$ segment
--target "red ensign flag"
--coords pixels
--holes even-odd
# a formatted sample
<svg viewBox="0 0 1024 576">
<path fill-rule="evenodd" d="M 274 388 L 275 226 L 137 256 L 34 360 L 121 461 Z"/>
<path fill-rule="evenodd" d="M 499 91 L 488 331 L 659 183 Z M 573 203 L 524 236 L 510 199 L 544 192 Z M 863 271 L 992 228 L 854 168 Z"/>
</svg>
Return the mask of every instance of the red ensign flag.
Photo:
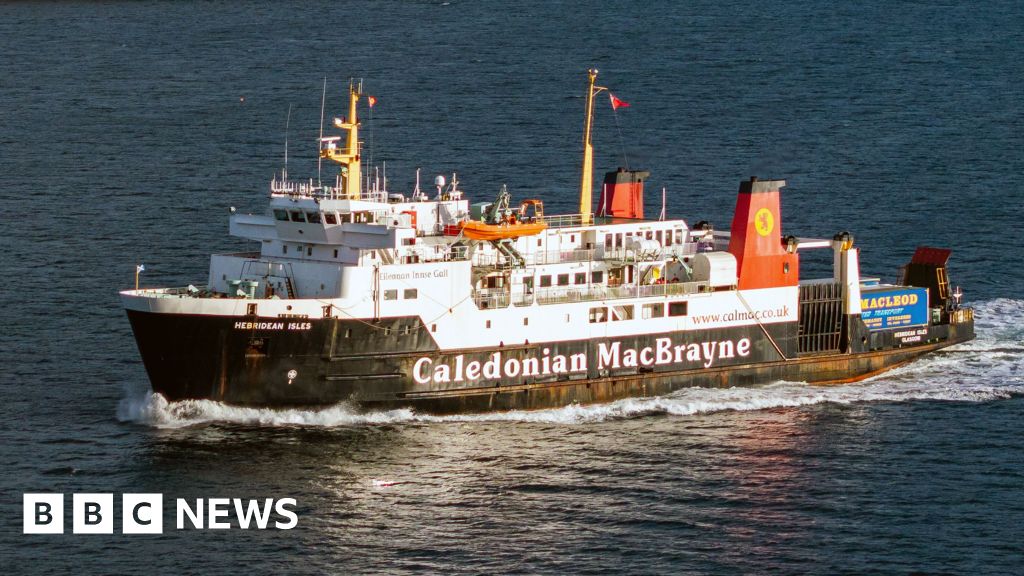
<svg viewBox="0 0 1024 576">
<path fill-rule="evenodd" d="M 609 93 L 610 100 L 614 111 L 621 107 L 629 107 L 630 105 L 629 103 L 620 99 L 616 97 L 610 92 Z"/>
<path fill-rule="evenodd" d="M 371 108 L 375 105 L 377 100 L 375 96 L 368 96 L 368 103 Z"/>
</svg>

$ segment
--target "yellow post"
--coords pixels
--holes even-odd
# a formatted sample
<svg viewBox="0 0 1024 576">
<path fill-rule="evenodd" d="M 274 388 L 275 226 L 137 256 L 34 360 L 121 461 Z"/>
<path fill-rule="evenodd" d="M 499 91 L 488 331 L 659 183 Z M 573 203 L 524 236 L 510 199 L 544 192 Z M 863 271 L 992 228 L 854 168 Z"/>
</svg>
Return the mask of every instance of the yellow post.
<svg viewBox="0 0 1024 576">
<path fill-rule="evenodd" d="M 358 133 L 357 103 L 360 96 L 361 82 L 358 88 L 350 81 L 349 122 L 347 144 L 347 153 L 351 159 L 348 163 L 348 169 L 345 188 L 346 193 L 350 199 L 359 199 L 361 195 L 361 159 L 359 147 Z"/>
<path fill-rule="evenodd" d="M 579 208 L 583 225 L 591 225 L 592 201 L 592 194 L 593 148 L 591 138 L 591 133 L 593 117 L 593 106 L 595 93 L 595 82 L 598 71 L 591 68 L 588 72 L 589 79 L 586 106 L 583 161 L 581 179 Z"/>
<path fill-rule="evenodd" d="M 321 157 L 337 162 L 343 166 L 342 173 L 344 194 L 351 199 L 359 199 L 361 195 L 361 157 L 359 148 L 358 129 L 357 103 L 361 95 L 361 84 L 357 86 L 354 82 L 350 82 L 350 99 L 348 116 L 344 121 L 335 119 L 335 126 L 348 132 L 345 149 L 343 152 L 332 148 L 325 148 L 321 150 Z"/>
</svg>

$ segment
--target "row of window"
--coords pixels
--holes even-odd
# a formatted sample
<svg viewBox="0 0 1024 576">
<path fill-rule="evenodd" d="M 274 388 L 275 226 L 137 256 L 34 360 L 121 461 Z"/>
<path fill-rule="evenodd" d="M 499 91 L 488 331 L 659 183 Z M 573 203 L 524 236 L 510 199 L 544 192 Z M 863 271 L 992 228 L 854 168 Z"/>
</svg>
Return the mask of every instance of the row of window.
<svg viewBox="0 0 1024 576">
<path fill-rule="evenodd" d="M 634 320 L 635 305 L 629 304 L 627 305 L 620 305 L 592 307 L 589 311 L 589 323 L 603 323 L 609 320 L 613 321 Z M 642 319 L 660 318 L 665 316 L 666 306 L 664 302 L 643 304 L 641 309 Z M 688 312 L 688 301 L 668 302 L 668 316 L 673 317 L 686 316 Z"/>
<path fill-rule="evenodd" d="M 297 254 L 300 256 L 302 255 L 303 251 L 305 251 L 307 256 L 312 256 L 313 249 L 312 245 L 306 245 L 305 247 L 302 245 L 296 245 Z M 288 254 L 288 245 L 283 243 L 282 248 L 282 254 Z M 336 260 L 339 256 L 339 252 L 338 249 L 333 249 L 333 256 Z"/>
<path fill-rule="evenodd" d="M 638 239 L 655 240 L 659 242 L 662 246 L 670 246 L 674 244 L 680 245 L 684 243 L 684 230 L 662 230 L 639 232 L 634 233 L 630 232 L 605 235 L 605 249 L 621 249 L 627 244 L 630 238 L 634 237 Z"/>
<path fill-rule="evenodd" d="M 403 290 L 402 297 L 404 299 L 418 299 L 418 289 L 414 288 L 407 288 Z M 384 300 L 398 300 L 398 289 L 386 289 L 384 292 Z"/>
<path fill-rule="evenodd" d="M 357 222 L 368 222 L 372 221 L 372 215 L 367 212 L 359 212 L 338 214 L 334 212 L 322 212 L 323 220 L 321 220 L 321 212 L 313 211 L 274 209 L 273 211 L 276 220 L 286 222 L 307 223 L 320 224 L 322 221 L 330 225 L 342 223 Z"/>
<path fill-rule="evenodd" d="M 634 320 L 635 304 L 602 306 L 589 308 L 589 323 L 601 323 L 606 322 L 610 319 L 614 321 Z M 643 320 L 665 317 L 666 307 L 665 302 L 642 304 L 641 314 Z M 687 316 L 688 312 L 688 301 L 670 302 L 667 307 L 669 317 Z M 488 330 L 492 327 L 492 320 L 486 320 L 485 326 Z M 528 317 L 523 317 L 523 326 L 529 325 Z M 566 314 L 566 322 L 570 320 L 570 316 Z"/>
<path fill-rule="evenodd" d="M 570 274 L 560 274 L 553 276 L 558 286 L 566 286 L 570 285 Z M 595 284 L 603 283 L 604 275 L 604 271 L 594 271 L 590 273 L 590 283 Z M 573 283 L 578 285 L 587 283 L 587 272 L 580 272 L 572 275 Z M 539 278 L 539 286 L 542 288 L 551 287 L 553 275 L 541 275 Z"/>
</svg>

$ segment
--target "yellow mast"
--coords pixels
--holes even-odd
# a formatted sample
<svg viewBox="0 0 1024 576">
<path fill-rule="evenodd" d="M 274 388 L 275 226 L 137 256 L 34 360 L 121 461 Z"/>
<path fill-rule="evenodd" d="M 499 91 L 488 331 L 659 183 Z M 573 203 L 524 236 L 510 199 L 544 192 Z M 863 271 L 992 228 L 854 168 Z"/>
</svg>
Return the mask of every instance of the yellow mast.
<svg viewBox="0 0 1024 576">
<path fill-rule="evenodd" d="M 588 75 L 589 81 L 586 102 L 586 107 L 583 162 L 581 178 L 579 208 L 583 226 L 591 224 L 592 206 L 592 193 L 593 149 L 591 137 L 593 118 L 593 108 L 595 95 L 606 88 L 594 86 L 598 71 L 595 69 L 588 69 Z"/>
<path fill-rule="evenodd" d="M 345 150 L 341 151 L 335 148 L 321 148 L 321 157 L 337 162 L 342 165 L 343 192 L 350 199 L 359 199 L 361 195 L 361 157 L 359 148 L 358 129 L 357 103 L 362 94 L 362 87 L 361 82 L 357 85 L 350 80 L 349 92 L 350 96 L 349 111 L 346 119 L 334 119 L 335 126 L 348 132 Z"/>
</svg>

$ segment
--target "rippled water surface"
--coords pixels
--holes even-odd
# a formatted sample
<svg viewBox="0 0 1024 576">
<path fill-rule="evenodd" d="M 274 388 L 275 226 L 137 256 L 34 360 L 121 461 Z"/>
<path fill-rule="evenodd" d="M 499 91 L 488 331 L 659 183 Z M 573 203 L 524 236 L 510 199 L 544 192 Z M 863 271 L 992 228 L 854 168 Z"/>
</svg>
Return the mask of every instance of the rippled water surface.
<svg viewBox="0 0 1024 576">
<path fill-rule="evenodd" d="M 0 312 L 0 555 L 16 573 L 409 573 L 1024 573 L 1024 285 L 1022 227 L 1024 10 L 1015 2 L 841 4 L 704 2 L 589 5 L 585 4 L 454 2 L 211 3 L 117 2 L 0 5 L 0 212 L 2 216 Z M 376 161 L 386 161 L 391 188 L 409 190 L 416 167 L 431 175 L 456 171 L 473 201 L 490 199 L 505 182 L 517 197 L 541 195 L 553 213 L 571 211 L 577 183 L 584 69 L 600 68 L 600 82 L 632 105 L 615 116 L 600 101 L 595 136 L 599 171 L 626 159 L 652 172 L 648 190 L 666 188 L 670 215 L 728 226 L 738 181 L 752 174 L 788 179 L 782 207 L 786 233 L 821 237 L 850 229 L 863 250 L 863 271 L 891 280 L 919 243 L 953 247 L 952 278 L 977 308 L 979 339 L 857 385 L 823 388 L 783 382 L 757 389 L 687 390 L 669 396 L 555 410 L 438 418 L 406 411 L 361 414 L 344 405 L 313 411 L 253 410 L 206 402 L 168 403 L 152 394 L 115 291 L 130 286 L 135 263 L 146 263 L 146 285 L 203 283 L 209 254 L 248 247 L 225 233 L 228 208 L 263 210 L 269 177 L 282 166 L 288 107 L 291 176 L 315 177 L 321 81 L 329 77 L 328 114 L 342 114 L 344 81 L 360 76 L 379 101 L 362 132 Z M 169 531 L 159 536 L 22 536 L 22 492 L 161 492 L 167 497 L 297 498 L 300 525 L 292 531 Z"/>
</svg>

